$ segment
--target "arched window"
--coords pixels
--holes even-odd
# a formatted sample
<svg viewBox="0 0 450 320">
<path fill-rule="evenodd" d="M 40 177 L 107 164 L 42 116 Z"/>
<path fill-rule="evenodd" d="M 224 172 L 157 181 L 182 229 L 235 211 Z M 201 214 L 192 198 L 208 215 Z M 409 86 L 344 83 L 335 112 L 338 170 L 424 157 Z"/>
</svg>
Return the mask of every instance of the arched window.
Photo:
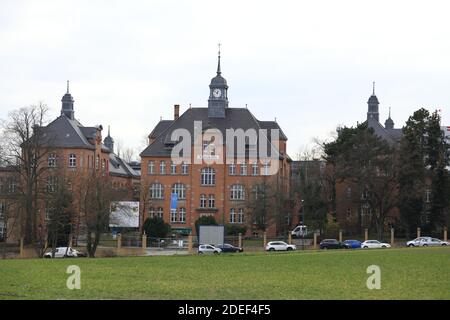
<svg viewBox="0 0 450 320">
<path fill-rule="evenodd" d="M 200 199 L 200 206 L 201 208 L 205 208 L 207 203 L 207 199 L 205 194 L 201 194 Z"/>
<path fill-rule="evenodd" d="M 164 197 L 164 189 L 162 184 L 158 183 L 153 183 L 155 184 L 151 184 L 150 189 L 150 198 L 153 199 L 163 199 Z"/>
<path fill-rule="evenodd" d="M 235 184 L 237 185 L 232 185 L 230 189 L 230 199 L 233 200 L 245 200 L 245 190 L 243 185 Z"/>
<path fill-rule="evenodd" d="M 207 167 L 208 168 L 203 168 L 201 171 L 201 185 L 215 185 L 215 171 L 213 168 Z"/>
<path fill-rule="evenodd" d="M 186 188 L 184 184 L 180 183 L 177 183 L 172 186 L 172 193 L 177 193 L 178 195 L 178 199 L 186 199 Z"/>
</svg>

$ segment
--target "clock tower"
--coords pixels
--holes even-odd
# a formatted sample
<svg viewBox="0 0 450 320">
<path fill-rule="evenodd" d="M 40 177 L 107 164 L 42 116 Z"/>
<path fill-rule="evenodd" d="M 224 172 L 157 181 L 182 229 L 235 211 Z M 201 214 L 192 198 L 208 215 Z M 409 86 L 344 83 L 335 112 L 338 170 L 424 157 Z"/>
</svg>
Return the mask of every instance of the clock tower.
<svg viewBox="0 0 450 320">
<path fill-rule="evenodd" d="M 208 117 L 217 118 L 225 118 L 225 109 L 228 108 L 228 99 L 227 94 L 228 86 L 226 80 L 221 76 L 220 61 L 220 44 L 219 46 L 218 61 L 217 74 L 211 81 L 210 86 L 210 93 L 208 101 Z"/>
</svg>

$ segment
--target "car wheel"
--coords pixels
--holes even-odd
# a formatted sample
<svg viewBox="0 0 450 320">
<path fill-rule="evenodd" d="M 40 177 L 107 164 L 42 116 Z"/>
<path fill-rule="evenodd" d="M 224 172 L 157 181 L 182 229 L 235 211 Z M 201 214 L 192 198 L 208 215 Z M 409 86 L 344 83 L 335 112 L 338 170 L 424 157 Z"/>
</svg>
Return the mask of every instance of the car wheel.
<svg viewBox="0 0 450 320">
<path fill-rule="evenodd" d="M 367 246 L 363 246 L 363 248 L 367 249 L 369 247 Z"/>
<path fill-rule="evenodd" d="M 292 251 L 292 248 L 289 247 L 288 246 L 287 251 Z"/>
<path fill-rule="evenodd" d="M 385 248 L 387 247 L 384 245 L 380 247 Z"/>
<path fill-rule="evenodd" d="M 199 252 L 199 254 L 203 254 L 203 252 Z"/>
<path fill-rule="evenodd" d="M 273 248 L 269 248 L 269 251 L 275 251 L 275 249 Z"/>
<path fill-rule="evenodd" d="M 443 243 L 442 246 L 447 246 L 447 244 L 445 243 Z"/>
<path fill-rule="evenodd" d="M 51 258 L 51 256 L 50 255 L 46 255 L 46 256 L 43 257 L 47 259 Z"/>
<path fill-rule="evenodd" d="M 414 247 L 414 245 L 413 244 L 409 244 L 408 247 Z"/>
<path fill-rule="evenodd" d="M 214 253 L 216 256 L 219 252 L 218 251 L 214 251 Z"/>
<path fill-rule="evenodd" d="M 427 244 L 423 244 L 423 247 L 427 247 L 428 245 Z"/>
</svg>

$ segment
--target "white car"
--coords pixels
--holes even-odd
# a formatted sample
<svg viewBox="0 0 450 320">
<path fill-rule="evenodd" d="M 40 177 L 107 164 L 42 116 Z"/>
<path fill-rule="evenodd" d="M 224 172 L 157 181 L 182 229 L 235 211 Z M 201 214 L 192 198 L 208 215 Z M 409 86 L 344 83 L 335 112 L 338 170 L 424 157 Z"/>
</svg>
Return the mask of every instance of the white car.
<svg viewBox="0 0 450 320">
<path fill-rule="evenodd" d="M 368 240 L 361 243 L 361 248 L 390 248 L 391 246 L 391 245 L 387 243 L 383 243 L 377 240 Z"/>
<path fill-rule="evenodd" d="M 295 250 L 297 249 L 295 245 L 290 245 L 285 242 L 281 241 L 271 241 L 273 242 L 268 242 L 265 249 L 267 251 L 290 251 Z"/>
<path fill-rule="evenodd" d="M 440 240 L 441 239 L 433 238 L 426 238 L 428 239 L 423 239 L 419 242 L 419 246 L 427 247 L 428 246 L 445 246 L 449 245 L 449 242 Z"/>
<path fill-rule="evenodd" d="M 74 257 L 85 257 L 86 255 L 79 251 L 70 247 L 57 247 L 55 250 L 55 258 Z M 50 250 L 50 251 L 44 254 L 44 258 L 52 258 L 52 250 Z"/>
<path fill-rule="evenodd" d="M 431 239 L 431 237 L 420 237 L 416 238 L 412 240 L 407 242 L 406 245 L 409 247 L 415 247 L 419 246 L 421 241 L 425 239 Z"/>
<path fill-rule="evenodd" d="M 209 244 L 204 244 L 206 245 L 200 245 L 198 249 L 198 253 L 201 254 L 209 254 L 207 253 L 218 254 L 222 252 L 222 250 L 221 249 Z"/>
</svg>

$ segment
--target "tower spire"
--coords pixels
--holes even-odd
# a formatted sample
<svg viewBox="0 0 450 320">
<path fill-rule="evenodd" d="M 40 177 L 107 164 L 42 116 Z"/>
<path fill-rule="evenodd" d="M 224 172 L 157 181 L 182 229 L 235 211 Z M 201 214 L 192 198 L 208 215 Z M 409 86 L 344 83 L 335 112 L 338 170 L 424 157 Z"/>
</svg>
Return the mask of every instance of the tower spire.
<svg viewBox="0 0 450 320">
<path fill-rule="evenodd" d="M 373 83 L 373 95 L 375 95 L 375 80 Z"/>
<path fill-rule="evenodd" d="M 108 136 L 110 136 L 110 125 L 108 125 Z"/>
<path fill-rule="evenodd" d="M 67 95 L 69 92 L 69 80 L 67 80 Z"/>
<path fill-rule="evenodd" d="M 222 44 L 218 43 L 218 61 L 217 74 L 220 75 L 221 73 L 220 64 L 221 54 L 220 49 L 221 45 Z"/>
<path fill-rule="evenodd" d="M 391 118 L 391 107 L 389 107 L 389 118 Z"/>
</svg>

